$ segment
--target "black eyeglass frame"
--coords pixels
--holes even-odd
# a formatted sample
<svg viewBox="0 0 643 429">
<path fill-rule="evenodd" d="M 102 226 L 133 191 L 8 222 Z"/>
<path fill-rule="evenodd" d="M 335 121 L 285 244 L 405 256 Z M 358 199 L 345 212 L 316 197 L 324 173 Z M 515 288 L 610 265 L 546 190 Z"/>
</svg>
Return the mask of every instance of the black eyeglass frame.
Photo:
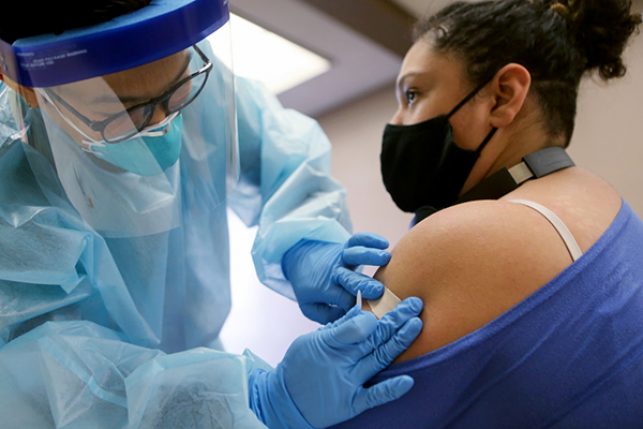
<svg viewBox="0 0 643 429">
<path fill-rule="evenodd" d="M 143 129 L 147 127 L 153 118 L 157 105 L 165 103 L 165 109 L 169 115 L 181 110 L 193 102 L 199 95 L 205 86 L 214 63 L 195 45 L 193 47 L 205 64 L 202 68 L 183 79 L 162 94 L 146 102 L 131 107 L 122 112 L 99 121 L 92 120 L 83 115 L 77 110 L 49 88 L 44 88 L 44 91 L 62 105 L 70 112 L 88 126 L 92 131 L 100 133 L 105 142 L 112 144 L 120 143 L 134 136 Z M 128 115 L 133 111 L 142 107 L 149 107 L 149 112 L 145 120 L 140 126 L 136 127 L 131 134 L 115 139 L 109 139 L 105 136 L 104 131 L 110 123 L 124 115 Z M 205 79 L 196 93 L 189 101 L 177 108 L 170 111 L 168 103 L 171 98 L 177 90 L 187 82 L 196 78 L 205 73 Z"/>
</svg>

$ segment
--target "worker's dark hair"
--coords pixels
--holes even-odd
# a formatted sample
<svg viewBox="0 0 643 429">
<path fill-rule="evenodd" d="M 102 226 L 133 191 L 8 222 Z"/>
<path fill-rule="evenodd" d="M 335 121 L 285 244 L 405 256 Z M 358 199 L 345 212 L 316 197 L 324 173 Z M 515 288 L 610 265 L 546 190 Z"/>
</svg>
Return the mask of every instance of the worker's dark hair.
<svg viewBox="0 0 643 429">
<path fill-rule="evenodd" d="M 574 128 L 578 90 L 581 79 L 586 72 L 596 71 L 604 81 L 626 75 L 626 69 L 621 57 L 628 40 L 641 23 L 641 14 L 631 14 L 631 0 L 498 0 L 472 3 L 456 2 L 446 7 L 436 14 L 420 21 L 416 26 L 416 39 L 427 37 L 439 52 L 452 53 L 461 59 L 472 88 L 491 80 L 502 67 L 510 63 L 522 64 L 532 75 L 532 91 L 538 98 L 549 135 L 553 137 L 564 136 L 568 145 Z"/>
<path fill-rule="evenodd" d="M 58 34 L 71 29 L 89 26 L 108 21 L 118 16 L 132 12 L 148 5 L 153 0 L 44 0 L 35 5 L 31 2 L 22 0 L 12 0 L 2 7 L 2 14 L 3 18 L 0 24 L 0 39 L 10 43 L 22 38 L 51 33 Z"/>
</svg>

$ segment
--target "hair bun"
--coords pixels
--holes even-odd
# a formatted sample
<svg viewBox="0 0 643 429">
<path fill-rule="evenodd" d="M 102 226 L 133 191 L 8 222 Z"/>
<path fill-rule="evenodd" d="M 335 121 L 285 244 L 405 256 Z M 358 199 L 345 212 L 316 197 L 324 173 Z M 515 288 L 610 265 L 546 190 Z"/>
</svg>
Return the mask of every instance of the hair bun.
<svg viewBox="0 0 643 429">
<path fill-rule="evenodd" d="M 626 70 L 621 57 L 631 35 L 636 32 L 641 21 L 641 14 L 631 14 L 631 0 L 560 0 L 550 3 L 550 9 L 567 20 L 570 33 L 577 47 L 586 61 L 585 70 L 590 71 L 597 70 L 604 80 L 625 76 Z"/>
</svg>

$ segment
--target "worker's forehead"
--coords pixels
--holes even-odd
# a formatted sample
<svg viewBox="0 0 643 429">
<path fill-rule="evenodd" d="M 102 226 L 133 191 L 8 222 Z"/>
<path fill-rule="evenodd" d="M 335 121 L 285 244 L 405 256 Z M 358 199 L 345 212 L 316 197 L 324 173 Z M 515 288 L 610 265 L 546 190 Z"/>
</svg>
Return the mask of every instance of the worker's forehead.
<svg viewBox="0 0 643 429">
<path fill-rule="evenodd" d="M 185 50 L 171 56 L 135 68 L 104 76 L 103 78 L 110 86 L 116 90 L 120 88 L 131 88 L 132 86 L 141 87 L 150 86 L 159 81 L 173 77 L 184 68 L 186 63 L 190 58 L 189 50 Z"/>
</svg>

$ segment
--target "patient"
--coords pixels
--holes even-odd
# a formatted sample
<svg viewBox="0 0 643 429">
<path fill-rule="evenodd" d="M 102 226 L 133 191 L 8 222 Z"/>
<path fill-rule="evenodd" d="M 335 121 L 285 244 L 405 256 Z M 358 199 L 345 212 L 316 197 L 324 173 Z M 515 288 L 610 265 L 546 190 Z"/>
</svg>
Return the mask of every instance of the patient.
<svg viewBox="0 0 643 429">
<path fill-rule="evenodd" d="M 400 299 L 416 295 L 424 300 L 424 329 L 417 341 L 378 380 L 404 373 L 414 376 L 415 386 L 405 397 L 338 427 L 348 428 L 521 428 L 538 427 L 619 428 L 642 427 L 643 417 L 643 223 L 610 185 L 587 170 L 574 166 L 562 149 L 571 142 L 579 83 L 585 73 L 597 72 L 605 81 L 626 74 L 620 55 L 642 18 L 631 14 L 629 0 L 581 0 L 556 2 L 545 0 L 500 0 L 453 4 L 418 25 L 418 38 L 404 60 L 398 83 L 399 108 L 384 133 L 382 170 L 385 187 L 401 210 L 416 212 L 417 223 L 392 252 L 391 263 L 375 275 Z"/>
</svg>

